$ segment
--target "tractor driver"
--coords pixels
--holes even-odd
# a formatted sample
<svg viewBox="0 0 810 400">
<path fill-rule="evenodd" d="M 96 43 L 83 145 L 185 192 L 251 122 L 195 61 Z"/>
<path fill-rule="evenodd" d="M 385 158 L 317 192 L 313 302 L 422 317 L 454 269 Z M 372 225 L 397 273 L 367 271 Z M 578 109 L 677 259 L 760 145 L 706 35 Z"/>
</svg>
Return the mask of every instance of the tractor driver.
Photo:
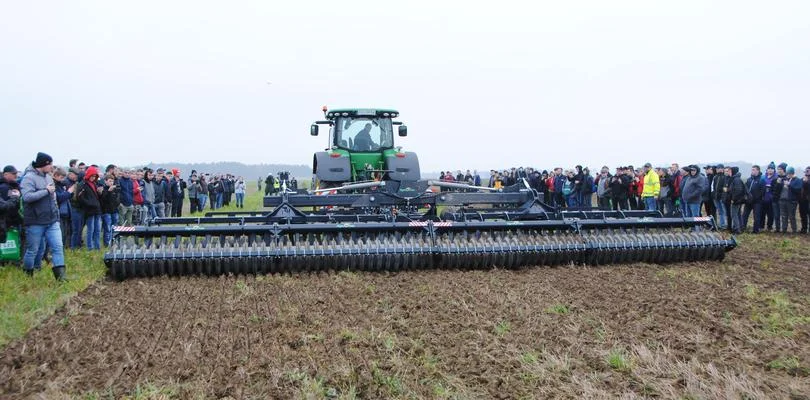
<svg viewBox="0 0 810 400">
<path fill-rule="evenodd" d="M 354 149 L 358 151 L 370 151 L 376 144 L 372 140 L 370 133 L 372 127 L 372 123 L 366 123 L 365 127 L 355 136 L 354 141 Z"/>
</svg>

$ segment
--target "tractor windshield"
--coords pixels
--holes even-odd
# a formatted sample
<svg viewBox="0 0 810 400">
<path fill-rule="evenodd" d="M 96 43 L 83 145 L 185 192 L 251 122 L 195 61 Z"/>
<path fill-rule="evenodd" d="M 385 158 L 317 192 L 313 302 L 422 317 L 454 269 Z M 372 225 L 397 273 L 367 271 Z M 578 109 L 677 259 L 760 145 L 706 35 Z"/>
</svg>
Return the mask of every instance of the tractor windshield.
<svg viewBox="0 0 810 400">
<path fill-rule="evenodd" d="M 338 147 L 352 151 L 364 152 L 375 151 L 393 147 L 393 130 L 391 118 L 375 117 L 342 117 L 335 120 L 335 140 L 334 144 Z"/>
</svg>

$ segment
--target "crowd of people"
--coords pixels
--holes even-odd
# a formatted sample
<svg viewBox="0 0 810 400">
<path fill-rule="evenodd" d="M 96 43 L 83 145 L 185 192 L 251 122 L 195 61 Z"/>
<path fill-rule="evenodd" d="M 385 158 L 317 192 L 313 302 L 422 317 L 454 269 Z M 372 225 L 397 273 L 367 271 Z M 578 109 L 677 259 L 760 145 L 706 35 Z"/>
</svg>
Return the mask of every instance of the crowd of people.
<svg viewBox="0 0 810 400">
<path fill-rule="evenodd" d="M 20 234 L 23 251 L 22 261 L 25 272 L 29 275 L 40 269 L 47 249 L 52 261 L 54 278 L 64 280 L 64 248 L 78 249 L 84 246 L 94 251 L 112 243 L 113 227 L 146 224 L 150 219 L 166 217 L 182 217 L 185 198 L 189 199 L 189 209 L 192 214 L 204 211 L 207 205 L 213 210 L 229 205 L 235 196 L 236 208 L 244 208 L 245 181 L 230 174 L 215 174 L 191 172 L 187 180 L 182 178 L 179 169 L 151 168 L 124 169 L 112 164 L 102 167 L 71 159 L 67 167 L 54 166 L 52 156 L 39 152 L 32 163 L 20 173 L 14 165 L 5 165 L 0 183 L 0 243 L 4 243 L 8 230 L 13 229 Z"/>
<path fill-rule="evenodd" d="M 709 216 L 715 217 L 717 228 L 739 234 L 749 229 L 753 234 L 764 230 L 779 232 L 807 233 L 810 226 L 810 166 L 801 175 L 785 163 L 776 164 L 771 161 L 764 170 L 758 165 L 753 166 L 748 177 L 744 180 L 738 167 L 719 164 L 700 167 L 696 165 L 681 166 L 675 162 L 669 166 L 653 167 L 649 162 L 641 168 L 621 166 L 612 171 L 605 165 L 596 174 L 579 165 L 571 169 L 555 168 L 551 170 L 517 167 L 504 170 L 490 170 L 487 187 L 500 188 L 516 184 L 525 179 L 529 186 L 541 194 L 548 205 L 561 208 L 596 208 L 606 210 L 649 210 L 658 211 L 665 216 L 684 216 L 688 217 Z M 450 171 L 441 171 L 440 180 L 481 186 L 482 181 L 477 171 L 463 173 L 459 170 L 454 174 Z"/>
<path fill-rule="evenodd" d="M 235 194 L 237 208 L 244 208 L 245 180 L 230 174 L 191 173 L 186 181 L 178 169 L 152 168 L 123 169 L 114 165 L 100 166 L 71 160 L 66 168 L 54 166 L 52 156 L 40 152 L 22 174 L 12 165 L 5 166 L 0 184 L 0 243 L 5 242 L 6 232 L 13 228 L 24 239 L 23 268 L 30 275 L 40 268 L 47 248 L 51 256 L 54 278 L 64 280 L 64 248 L 100 249 L 111 244 L 113 227 L 144 224 L 155 217 L 182 217 L 184 200 L 189 199 L 191 213 L 202 212 L 208 206 L 213 210 L 230 204 Z M 708 165 L 701 169 L 698 165 L 655 167 L 648 163 L 641 168 L 617 167 L 612 173 L 606 165 L 593 175 L 587 167 L 577 166 L 572 169 L 555 168 L 551 171 L 520 167 L 499 171 L 491 169 L 487 187 L 499 189 L 524 181 L 541 195 L 544 202 L 554 207 L 571 209 L 642 210 L 656 211 L 665 216 L 713 216 L 718 229 L 739 233 L 746 231 L 750 221 L 752 234 L 764 231 L 807 233 L 810 226 L 810 166 L 798 177 L 794 167 L 770 162 L 763 171 L 755 164 L 746 180 L 737 166 Z M 483 183 L 478 171 L 442 171 L 439 180 L 480 187 Z M 297 186 L 285 172 L 276 177 L 268 176 L 265 180 L 265 193 L 273 193 L 279 191 L 279 184 Z"/>
</svg>

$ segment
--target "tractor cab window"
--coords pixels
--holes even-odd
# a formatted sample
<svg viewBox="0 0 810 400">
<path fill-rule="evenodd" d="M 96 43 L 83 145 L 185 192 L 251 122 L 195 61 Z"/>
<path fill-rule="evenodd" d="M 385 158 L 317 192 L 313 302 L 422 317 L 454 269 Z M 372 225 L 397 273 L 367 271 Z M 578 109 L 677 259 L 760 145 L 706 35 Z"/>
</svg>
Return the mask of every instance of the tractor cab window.
<svg viewBox="0 0 810 400">
<path fill-rule="evenodd" d="M 382 149 L 393 147 L 393 131 L 391 118 L 362 117 L 342 117 L 335 120 L 335 143 L 338 147 L 353 151 L 378 151 Z"/>
</svg>

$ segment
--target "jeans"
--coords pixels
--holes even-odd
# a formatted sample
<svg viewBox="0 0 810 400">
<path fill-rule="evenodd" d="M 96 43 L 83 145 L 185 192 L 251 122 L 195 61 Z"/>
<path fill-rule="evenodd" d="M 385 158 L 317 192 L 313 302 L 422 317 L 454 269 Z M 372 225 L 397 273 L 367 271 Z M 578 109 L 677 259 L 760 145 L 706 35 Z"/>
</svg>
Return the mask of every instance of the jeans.
<svg viewBox="0 0 810 400">
<path fill-rule="evenodd" d="M 586 194 L 581 194 L 579 197 L 579 202 L 578 202 L 580 207 L 591 208 L 592 206 L 592 193 L 588 193 Z"/>
<path fill-rule="evenodd" d="M 727 219 L 726 221 L 727 212 L 725 207 L 725 203 L 721 200 L 715 200 L 715 207 L 717 211 L 718 217 L 718 223 L 717 228 L 722 230 L 727 228 Z"/>
<path fill-rule="evenodd" d="M 615 197 L 612 201 L 613 206 L 613 210 L 629 210 L 629 206 L 628 201 L 627 199 L 615 199 Z"/>
<path fill-rule="evenodd" d="M 173 217 L 181 217 L 182 215 L 183 201 L 184 200 L 181 196 L 180 198 L 175 198 L 173 199 L 170 216 Z"/>
<path fill-rule="evenodd" d="M 244 193 L 235 193 L 236 197 L 236 206 L 240 208 L 243 208 L 244 206 Z"/>
<path fill-rule="evenodd" d="M 645 210 L 649 211 L 653 211 L 657 210 L 656 200 L 655 197 L 644 197 Z"/>
<path fill-rule="evenodd" d="M 196 198 L 189 198 L 190 204 L 190 213 L 192 213 L 192 214 L 198 211 L 199 207 L 199 199 L 195 197 Z"/>
<path fill-rule="evenodd" d="M 577 194 L 573 193 L 567 196 L 566 197 L 566 202 L 568 207 L 570 208 L 574 208 L 578 207 L 577 200 Z"/>
<path fill-rule="evenodd" d="M 714 202 L 709 200 L 710 201 L 703 201 L 707 217 L 708 216 L 715 217 L 716 219 L 716 211 L 715 207 Z"/>
<path fill-rule="evenodd" d="M 112 235 L 112 228 L 115 224 L 113 222 L 113 214 L 102 214 L 101 216 L 103 237 L 103 242 L 105 246 L 109 247 L 111 243 Z"/>
<path fill-rule="evenodd" d="M 87 248 L 90 250 L 96 249 L 100 249 L 101 220 L 101 215 L 87 215 L 86 218 L 86 225 L 87 231 L 86 236 Z"/>
<path fill-rule="evenodd" d="M 773 203 L 769 201 L 770 202 L 764 202 L 760 204 L 761 211 L 759 225 L 760 229 L 765 229 L 772 230 L 774 221 Z"/>
<path fill-rule="evenodd" d="M 742 216 L 742 228 L 746 229 L 748 225 L 748 220 L 751 213 L 753 210 L 753 224 L 752 233 L 758 233 L 762 228 L 762 203 L 758 202 L 753 203 L 746 203 Z"/>
<path fill-rule="evenodd" d="M 131 206 L 124 206 L 122 203 L 119 207 L 119 221 L 123 223 L 120 225 L 127 226 L 132 226 L 133 214 L 134 207 L 130 205 Z"/>
<path fill-rule="evenodd" d="M 604 197 L 598 197 L 598 205 L 600 210 L 604 210 L 606 211 L 611 209 L 611 205 L 610 198 L 606 196 L 602 196 Z"/>
<path fill-rule="evenodd" d="M 795 233 L 797 232 L 796 219 L 796 215 L 797 201 L 781 200 L 779 202 L 781 223 L 780 225 L 781 229 L 780 232 L 787 232 L 789 223 L 792 232 Z"/>
<path fill-rule="evenodd" d="M 208 195 L 204 194 L 198 194 L 198 198 L 197 198 L 199 203 L 198 205 L 198 209 L 200 212 L 204 211 L 206 205 L 208 201 Z"/>
<path fill-rule="evenodd" d="M 223 193 L 221 192 L 216 194 L 216 203 L 215 208 L 217 209 L 222 208 L 223 204 Z"/>
<path fill-rule="evenodd" d="M 82 240 L 82 234 L 84 226 L 84 213 L 76 207 L 71 207 L 71 234 L 70 249 L 76 249 L 81 248 Z"/>
<path fill-rule="evenodd" d="M 69 216 L 60 216 L 60 228 L 62 236 L 63 245 L 69 245 L 71 238 L 71 221 Z"/>
<path fill-rule="evenodd" d="M 157 216 L 156 214 L 156 210 L 154 204 L 150 204 L 144 203 L 142 207 L 142 214 L 141 223 L 145 225 L 149 219 L 153 219 Z"/>
<path fill-rule="evenodd" d="M 659 200 L 659 211 L 661 211 L 663 215 L 669 217 L 674 215 L 675 211 L 675 205 L 674 200 L 668 197 L 666 197 Z"/>
<path fill-rule="evenodd" d="M 701 203 L 697 202 L 698 203 L 689 203 L 683 202 L 685 203 L 681 203 L 686 205 L 686 212 L 685 216 L 688 217 L 700 217 L 701 215 L 700 211 L 701 209 Z"/>
<path fill-rule="evenodd" d="M 800 222 L 800 232 L 804 233 L 808 233 L 808 229 L 810 228 L 810 201 L 806 200 L 803 200 L 798 203 L 799 208 Z"/>
<path fill-rule="evenodd" d="M 166 217 L 165 210 L 165 205 L 163 202 L 159 202 L 154 204 L 153 205 L 155 212 L 155 216 L 160 218 L 164 218 Z"/>
<path fill-rule="evenodd" d="M 23 265 L 25 270 L 30 270 L 41 267 L 42 258 L 46 244 L 50 248 L 51 252 L 53 266 L 65 266 L 62 238 L 59 221 L 48 225 L 25 225 L 26 235 L 25 252 L 23 258 Z"/>
<path fill-rule="evenodd" d="M 734 233 L 742 233 L 741 218 L 741 210 L 744 204 L 732 204 L 731 209 L 731 228 Z"/>
<path fill-rule="evenodd" d="M 774 222 L 774 227 L 776 232 L 780 232 L 781 230 L 781 215 L 780 200 L 776 199 L 775 198 L 772 202 L 772 210 Z"/>
</svg>

